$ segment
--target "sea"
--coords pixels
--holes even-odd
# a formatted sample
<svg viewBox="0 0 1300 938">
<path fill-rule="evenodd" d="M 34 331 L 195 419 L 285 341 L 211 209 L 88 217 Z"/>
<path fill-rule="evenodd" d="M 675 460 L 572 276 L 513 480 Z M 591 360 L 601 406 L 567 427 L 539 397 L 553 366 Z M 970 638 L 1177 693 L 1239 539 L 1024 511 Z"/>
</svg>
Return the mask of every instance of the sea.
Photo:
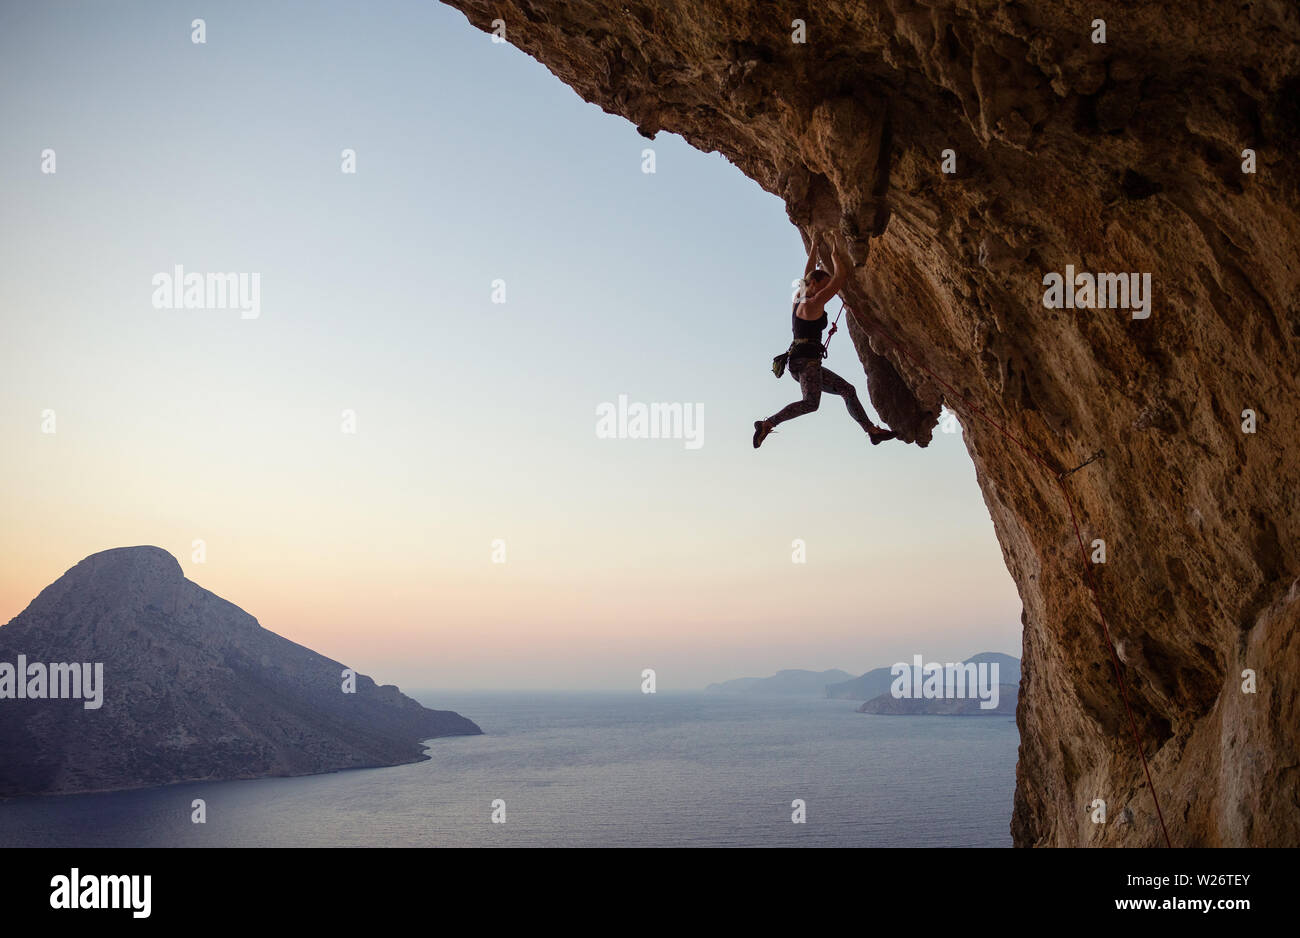
<svg viewBox="0 0 1300 938">
<path fill-rule="evenodd" d="M 855 701 L 690 693 L 429 692 L 412 693 L 426 706 L 457 711 L 478 723 L 486 735 L 428 740 L 426 762 L 302 777 L 194 783 L 120 792 L 24 798 L 0 802 L 0 846 L 141 847 L 1008 847 L 1019 733 L 1008 717 L 883 716 L 857 713 Z"/>
</svg>

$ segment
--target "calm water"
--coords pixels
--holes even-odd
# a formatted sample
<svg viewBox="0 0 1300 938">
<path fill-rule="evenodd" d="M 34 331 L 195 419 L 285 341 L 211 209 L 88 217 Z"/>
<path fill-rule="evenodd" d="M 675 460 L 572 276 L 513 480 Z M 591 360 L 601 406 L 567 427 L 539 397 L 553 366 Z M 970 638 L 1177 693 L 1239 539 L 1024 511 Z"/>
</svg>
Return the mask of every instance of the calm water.
<svg viewBox="0 0 1300 938">
<path fill-rule="evenodd" d="M 0 846 L 693 846 L 1008 846 L 1018 735 L 1013 721 L 999 717 L 892 717 L 858 714 L 852 702 L 811 699 L 741 698 L 695 694 L 474 694 L 431 692 L 412 695 L 430 706 L 456 710 L 479 723 L 487 736 L 431 740 L 429 762 L 300 778 L 185 784 L 133 792 L 24 799 L 0 803 Z M 207 824 L 191 824 L 191 801 L 206 800 Z M 792 824 L 791 801 L 806 801 L 807 824 Z M 506 824 L 490 823 L 493 799 L 506 802 Z"/>
</svg>

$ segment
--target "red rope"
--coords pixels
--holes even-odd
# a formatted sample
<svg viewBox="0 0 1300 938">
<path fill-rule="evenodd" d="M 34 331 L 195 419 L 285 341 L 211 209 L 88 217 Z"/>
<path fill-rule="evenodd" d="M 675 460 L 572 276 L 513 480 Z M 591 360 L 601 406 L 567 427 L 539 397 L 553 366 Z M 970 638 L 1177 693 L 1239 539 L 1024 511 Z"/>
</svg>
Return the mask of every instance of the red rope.
<svg viewBox="0 0 1300 938">
<path fill-rule="evenodd" d="M 838 328 L 838 322 L 846 307 L 842 300 L 841 310 L 837 314 L 836 320 L 832 324 L 826 340 L 823 346 L 823 359 L 827 355 L 830 342 Z"/>
<path fill-rule="evenodd" d="M 1072 498 L 1065 483 L 1066 473 L 1056 469 L 1029 446 L 988 415 L 980 408 L 910 354 L 905 347 L 877 322 L 876 327 L 901 355 L 943 387 L 981 418 L 1022 449 L 1027 455 L 1051 474 L 1061 492 L 1070 515 L 1083 563 L 1084 581 L 1090 592 L 1100 621 L 1121 697 L 1157 815 L 1166 845 L 1172 847 L 1130 702 L 1111 634 L 1100 600 L 1082 537 Z M 847 308 L 845 303 L 840 312 Z"/>
</svg>

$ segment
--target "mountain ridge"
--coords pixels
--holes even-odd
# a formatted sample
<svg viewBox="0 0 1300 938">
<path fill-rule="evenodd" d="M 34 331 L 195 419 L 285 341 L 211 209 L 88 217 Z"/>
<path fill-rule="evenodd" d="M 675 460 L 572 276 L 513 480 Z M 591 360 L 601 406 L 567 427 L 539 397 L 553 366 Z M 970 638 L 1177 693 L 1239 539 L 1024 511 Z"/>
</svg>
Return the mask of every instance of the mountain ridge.
<svg viewBox="0 0 1300 938">
<path fill-rule="evenodd" d="M 820 672 L 802 669 L 783 669 L 770 676 L 761 678 L 740 678 L 708 684 L 705 689 L 705 693 L 716 693 L 797 696 L 808 695 L 823 696 L 827 680 L 842 680 L 839 676 L 850 677 L 849 673 L 838 669 L 832 669 Z"/>
<path fill-rule="evenodd" d="M 882 695 L 887 695 L 894 680 L 890 666 L 872 669 L 856 678 L 826 687 L 827 696 L 833 699 L 872 701 Z M 1020 659 L 999 652 L 980 652 L 966 659 L 961 663 L 999 663 L 999 683 L 1019 685 L 1020 679 Z"/>
<path fill-rule="evenodd" d="M 141 546 L 112 549 L 89 555 L 40 592 L 21 613 L 0 629 L 0 663 L 31 662 L 103 663 L 103 706 L 89 711 L 76 699 L 0 699 L 0 797 L 135 788 L 189 781 L 306 774 L 423 761 L 421 740 L 451 735 L 478 735 L 482 729 L 457 713 L 427 709 L 395 688 L 355 673 L 353 693 L 344 693 L 345 665 L 268 630 L 243 609 L 188 580 L 174 557 L 159 547 Z"/>
</svg>

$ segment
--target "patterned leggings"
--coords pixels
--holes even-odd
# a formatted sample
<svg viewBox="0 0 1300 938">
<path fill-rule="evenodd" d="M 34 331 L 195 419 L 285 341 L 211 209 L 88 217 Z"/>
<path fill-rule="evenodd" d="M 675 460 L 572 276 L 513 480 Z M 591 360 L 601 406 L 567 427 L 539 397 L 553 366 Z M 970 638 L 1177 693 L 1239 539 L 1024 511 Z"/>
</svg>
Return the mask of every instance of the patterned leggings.
<svg viewBox="0 0 1300 938">
<path fill-rule="evenodd" d="M 790 375 L 799 382 L 804 398 L 790 404 L 768 419 L 773 426 L 818 409 L 822 391 L 843 397 L 851 417 L 866 431 L 880 430 L 868 417 L 860 402 L 854 386 L 824 366 L 816 359 L 799 359 L 790 368 Z"/>
</svg>

